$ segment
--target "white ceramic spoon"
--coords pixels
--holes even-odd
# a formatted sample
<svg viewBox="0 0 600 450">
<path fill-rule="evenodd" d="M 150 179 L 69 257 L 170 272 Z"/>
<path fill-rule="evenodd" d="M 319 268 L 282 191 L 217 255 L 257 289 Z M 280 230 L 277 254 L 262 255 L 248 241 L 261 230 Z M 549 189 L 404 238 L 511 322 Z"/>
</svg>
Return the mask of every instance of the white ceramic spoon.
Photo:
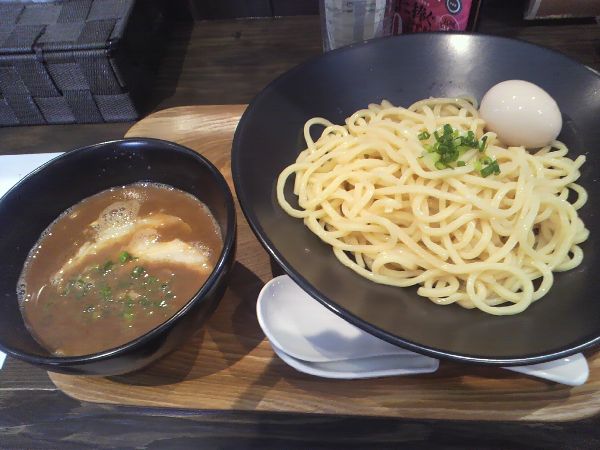
<svg viewBox="0 0 600 450">
<path fill-rule="evenodd" d="M 257 314 L 260 325 L 278 355 L 287 363 L 298 370 L 318 376 L 327 376 L 331 378 L 361 378 L 429 372 L 435 371 L 438 364 L 437 360 L 397 347 L 369 334 L 349 323 L 318 303 L 304 291 L 286 274 L 275 278 L 265 285 L 259 295 L 257 305 Z M 588 379 L 589 371 L 586 359 L 580 353 L 556 361 L 528 366 L 508 367 L 506 369 L 572 386 L 583 384 Z"/>
<path fill-rule="evenodd" d="M 309 362 L 294 358 L 270 342 L 274 352 L 286 363 L 298 371 L 312 375 L 326 378 L 345 379 L 372 378 L 390 376 L 411 375 L 435 372 L 439 366 L 439 360 L 416 354 L 408 355 L 393 355 L 369 357 L 326 362 Z"/>
<path fill-rule="evenodd" d="M 367 333 L 342 319 L 313 299 L 289 277 L 285 275 L 271 280 L 261 291 L 257 305 L 257 315 L 260 324 L 270 342 L 294 358 L 310 362 L 326 362 L 378 356 L 399 355 L 415 355 L 415 353 L 391 344 Z"/>
</svg>

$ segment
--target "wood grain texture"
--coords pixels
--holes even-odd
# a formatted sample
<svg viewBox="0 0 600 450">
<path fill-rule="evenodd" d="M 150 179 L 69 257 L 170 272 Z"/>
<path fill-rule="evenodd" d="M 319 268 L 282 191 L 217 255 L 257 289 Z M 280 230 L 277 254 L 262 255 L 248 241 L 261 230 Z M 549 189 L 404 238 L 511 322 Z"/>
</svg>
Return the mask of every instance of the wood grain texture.
<svg viewBox="0 0 600 450">
<path fill-rule="evenodd" d="M 169 408 L 130 407 L 79 402 L 58 391 L 4 391 L 0 389 L 0 447 L 4 449 L 45 449 L 78 450 L 90 448 L 99 449 L 159 449 L 174 450 L 202 449 L 313 450 L 318 449 L 369 450 L 398 449 L 421 450 L 534 450 L 599 450 L 600 436 L 597 419 L 586 419 L 574 422 L 549 423 L 529 422 L 500 422 L 413 420 L 392 418 L 311 414 L 290 414 L 267 412 L 235 411 L 199 411 Z"/>
<path fill-rule="evenodd" d="M 113 404 L 227 410 L 283 411 L 295 412 L 415 418 L 511 421 L 567 421 L 591 416 L 600 412 L 600 354 L 590 354 L 591 377 L 586 385 L 572 389 L 499 369 L 443 363 L 438 373 L 427 375 L 346 381 L 326 380 L 299 373 L 286 365 L 275 356 L 258 325 L 255 313 L 256 298 L 263 284 L 277 271 L 249 228 L 238 207 L 238 254 L 228 290 L 214 315 L 197 336 L 177 351 L 138 373 L 109 378 L 77 377 L 50 373 L 51 380 L 67 394 L 80 400 Z M 183 144 L 207 156 L 223 173 L 233 189 L 230 170 L 230 151 L 233 132 L 244 109 L 243 105 L 197 106 L 173 108 L 153 114 L 130 129 L 127 137 L 142 136 L 166 139 Z"/>
<path fill-rule="evenodd" d="M 164 56 L 157 74 L 149 102 L 155 111 L 177 106 L 195 104 L 230 104 L 249 103 L 257 93 L 278 76 L 297 65 L 323 53 L 319 16 L 300 16 L 286 19 L 243 19 L 232 21 L 201 21 L 190 29 L 188 25 L 178 23 L 174 25 L 164 52 Z"/>
</svg>

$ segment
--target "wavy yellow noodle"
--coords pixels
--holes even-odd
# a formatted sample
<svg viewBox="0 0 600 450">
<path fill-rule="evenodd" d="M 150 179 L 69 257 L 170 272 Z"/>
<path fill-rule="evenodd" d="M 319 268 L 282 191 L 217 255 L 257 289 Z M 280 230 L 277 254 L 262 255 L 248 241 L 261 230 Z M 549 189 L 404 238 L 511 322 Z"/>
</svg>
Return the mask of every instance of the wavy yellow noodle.
<svg viewBox="0 0 600 450">
<path fill-rule="evenodd" d="M 303 219 L 306 226 L 323 241 L 331 245 L 339 262 L 374 282 L 401 287 L 419 285 L 418 294 L 440 305 L 456 303 L 466 308 L 477 308 L 490 314 L 503 315 L 519 313 L 546 294 L 553 284 L 553 272 L 569 270 L 581 264 L 583 252 L 579 245 L 590 235 L 576 211 L 588 200 L 585 189 L 576 184 L 585 156 L 569 159 L 567 146 L 557 141 L 532 153 L 521 147 L 506 148 L 493 133 L 484 131 L 485 124 L 472 104 L 464 99 L 433 98 L 420 101 L 405 109 L 385 101 L 354 113 L 342 127 L 321 118 L 310 119 L 305 125 L 304 132 L 307 148 L 299 154 L 296 162 L 283 170 L 277 182 L 277 197 L 282 208 L 291 216 Z M 418 136 L 423 131 L 433 132 L 448 124 L 462 133 L 473 131 L 478 139 L 487 136 L 487 154 L 498 161 L 501 173 L 483 178 L 476 168 L 477 149 L 468 150 L 461 158 L 466 166 L 437 170 Z M 299 208 L 293 207 L 284 197 L 284 186 L 291 175 Z M 310 131 L 313 126 L 325 127 L 319 139 L 313 141 Z"/>
</svg>

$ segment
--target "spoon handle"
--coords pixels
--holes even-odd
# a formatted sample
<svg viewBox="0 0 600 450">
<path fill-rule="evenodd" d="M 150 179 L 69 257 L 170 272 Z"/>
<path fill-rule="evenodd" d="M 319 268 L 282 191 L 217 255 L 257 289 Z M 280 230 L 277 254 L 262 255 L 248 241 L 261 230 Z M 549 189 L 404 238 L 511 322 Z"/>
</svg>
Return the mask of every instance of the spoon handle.
<svg viewBox="0 0 600 450">
<path fill-rule="evenodd" d="M 589 374 L 589 367 L 586 358 L 580 353 L 567 357 L 549 362 L 532 365 L 509 367 L 505 367 L 505 369 L 520 373 L 534 377 L 540 378 L 570 386 L 579 386 L 583 384 L 587 381 Z"/>
</svg>

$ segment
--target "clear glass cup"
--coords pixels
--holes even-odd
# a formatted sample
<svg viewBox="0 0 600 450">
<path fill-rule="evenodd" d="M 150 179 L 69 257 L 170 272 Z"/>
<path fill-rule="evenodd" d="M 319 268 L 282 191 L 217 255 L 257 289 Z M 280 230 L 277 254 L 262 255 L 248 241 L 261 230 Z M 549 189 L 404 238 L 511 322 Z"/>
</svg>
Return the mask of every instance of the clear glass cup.
<svg viewBox="0 0 600 450">
<path fill-rule="evenodd" d="M 320 0 L 321 26 L 324 52 L 357 42 L 393 34 L 396 10 L 399 0 Z"/>
</svg>

